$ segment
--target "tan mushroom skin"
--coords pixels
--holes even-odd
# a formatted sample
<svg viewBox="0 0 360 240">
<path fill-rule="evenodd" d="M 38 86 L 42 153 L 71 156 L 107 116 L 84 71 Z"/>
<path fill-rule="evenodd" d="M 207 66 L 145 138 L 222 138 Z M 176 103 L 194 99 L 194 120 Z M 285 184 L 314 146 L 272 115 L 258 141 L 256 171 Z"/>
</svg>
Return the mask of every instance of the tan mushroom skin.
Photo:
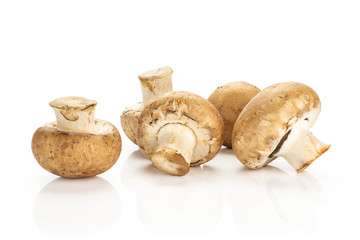
<svg viewBox="0 0 360 240">
<path fill-rule="evenodd" d="M 140 83 L 143 101 L 135 105 L 126 108 L 121 115 L 121 125 L 123 130 L 126 135 L 133 143 L 137 144 L 136 140 L 136 136 L 138 125 L 138 119 L 142 110 L 147 103 L 168 92 L 172 92 L 172 75 L 173 71 L 170 67 L 166 66 L 164 67 L 148 71 L 138 76 Z"/>
<path fill-rule="evenodd" d="M 127 137 L 135 144 L 137 144 L 136 140 L 136 136 L 138 125 L 138 119 L 142 110 L 142 103 L 138 103 L 138 104 L 128 107 L 122 112 L 121 117 L 121 125 L 124 132 Z"/>
<path fill-rule="evenodd" d="M 246 166 L 253 169 L 261 168 L 280 156 L 284 157 L 292 166 L 297 172 L 301 172 L 307 167 L 317 158 L 329 149 L 330 145 L 321 142 L 313 136 L 309 130 L 315 122 L 320 112 L 321 106 L 319 97 L 314 90 L 304 84 L 292 82 L 288 82 L 273 85 L 263 90 L 250 101 L 239 116 L 234 126 L 232 138 L 233 150 L 238 159 Z"/>
<path fill-rule="evenodd" d="M 232 82 L 222 86 L 218 88 L 209 96 L 208 100 L 216 107 L 223 119 L 224 123 L 224 141 L 223 145 L 229 148 L 232 148 L 232 133 L 235 122 L 242 111 L 246 105 L 254 96 L 260 92 L 260 89 L 248 83 L 244 82 Z"/>
<path fill-rule="evenodd" d="M 222 118 L 216 109 L 211 103 L 199 96 L 191 93 L 183 92 L 172 92 L 160 97 L 146 105 L 139 118 L 139 125 L 137 135 L 137 142 L 140 149 L 146 157 L 150 159 L 155 167 L 169 174 L 181 176 L 187 174 L 191 166 L 197 166 L 211 160 L 217 154 L 220 149 L 222 144 L 223 124 Z"/>
<path fill-rule="evenodd" d="M 59 176 L 70 178 L 81 178 L 94 176 L 103 173 L 112 167 L 119 157 L 121 150 L 121 138 L 119 133 L 115 126 L 106 121 L 94 118 L 94 109 L 97 103 L 94 101 L 79 97 L 67 97 L 54 100 L 49 104 L 53 107 L 58 121 L 49 123 L 37 129 L 32 138 L 32 151 L 35 158 L 42 167 L 48 171 Z"/>
</svg>

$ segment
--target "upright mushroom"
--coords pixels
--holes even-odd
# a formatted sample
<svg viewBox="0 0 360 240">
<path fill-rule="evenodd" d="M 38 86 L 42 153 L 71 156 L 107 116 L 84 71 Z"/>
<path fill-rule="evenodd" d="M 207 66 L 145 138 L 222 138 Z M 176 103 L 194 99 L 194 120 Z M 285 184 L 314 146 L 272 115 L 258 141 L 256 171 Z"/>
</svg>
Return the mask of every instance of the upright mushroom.
<svg viewBox="0 0 360 240">
<path fill-rule="evenodd" d="M 268 87 L 262 91 L 251 100 L 239 116 L 234 126 L 232 138 L 232 143 L 234 152 L 238 159 L 246 166 L 253 169 L 261 168 L 280 156 L 285 158 L 297 172 L 301 172 L 307 167 L 317 158 L 329 149 L 330 145 L 320 142 L 317 138 L 313 136 L 309 130 L 315 122 L 320 112 L 321 104 L 318 96 L 314 90 L 304 84 L 292 82 L 285 82 Z"/>
<path fill-rule="evenodd" d="M 143 101 L 124 110 L 121 116 L 121 122 L 122 128 L 127 137 L 134 143 L 137 144 L 136 139 L 136 134 L 138 126 L 138 119 L 141 112 L 145 104 L 168 92 L 172 92 L 172 75 L 173 71 L 169 66 L 164 67 L 148 71 L 138 76 L 140 82 L 143 100 Z"/>
<path fill-rule="evenodd" d="M 156 168 L 169 174 L 181 176 L 186 174 L 190 171 L 190 166 L 197 166 L 210 160 L 217 154 L 222 145 L 223 123 L 221 116 L 213 105 L 202 97 L 191 93 L 183 92 L 172 92 L 160 97 L 146 105 L 139 118 L 139 125 L 137 135 L 137 142 L 140 149 L 152 162 Z"/>
<path fill-rule="evenodd" d="M 119 133 L 115 126 L 106 121 L 94 118 L 94 112 L 97 102 L 93 100 L 86 99 L 82 97 L 66 97 L 56 99 L 49 104 L 55 112 L 57 121 L 48 123 L 37 129 L 32 138 L 32 150 L 35 157 L 38 162 L 43 168 L 52 173 L 67 178 L 79 178 L 95 176 L 106 171 L 114 165 L 120 155 L 121 149 L 121 138 Z"/>
<path fill-rule="evenodd" d="M 256 94 L 260 92 L 258 88 L 248 83 L 244 82 L 232 82 L 222 86 L 218 88 L 209 96 L 208 100 L 216 107 L 223 119 L 224 123 L 224 141 L 223 145 L 229 148 L 232 148 L 231 140 L 233 127 L 239 115 L 246 105 Z"/>
</svg>

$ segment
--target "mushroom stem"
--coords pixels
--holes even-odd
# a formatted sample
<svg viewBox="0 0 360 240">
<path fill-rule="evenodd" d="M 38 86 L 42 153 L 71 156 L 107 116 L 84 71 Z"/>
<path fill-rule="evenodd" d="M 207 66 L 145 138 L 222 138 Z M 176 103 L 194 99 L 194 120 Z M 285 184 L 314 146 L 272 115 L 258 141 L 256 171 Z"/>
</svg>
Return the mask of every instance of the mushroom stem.
<svg viewBox="0 0 360 240">
<path fill-rule="evenodd" d="M 308 129 L 300 128 L 293 128 L 281 147 L 278 153 L 274 154 L 274 156 L 280 156 L 286 159 L 290 164 L 298 173 L 302 171 L 310 165 L 315 160 L 330 148 L 331 145 L 323 143 L 314 136 L 312 134 Z"/>
<path fill-rule="evenodd" d="M 67 97 L 63 98 L 60 98 L 53 101 L 50 104 L 54 111 L 56 116 L 57 122 L 57 128 L 60 130 L 75 132 L 94 133 L 96 132 L 96 127 L 94 115 L 94 111 L 97 104 L 96 101 L 88 100 L 84 98 L 74 97 Z"/>
<path fill-rule="evenodd" d="M 190 169 L 190 164 L 193 150 L 196 144 L 196 137 L 192 130 L 188 127 L 182 124 L 178 123 L 171 123 L 164 126 L 159 130 L 158 135 L 158 140 L 159 144 L 157 150 L 152 156 L 151 160 L 155 166 L 162 171 L 173 175 L 177 175 L 181 176 L 186 174 Z"/>
<path fill-rule="evenodd" d="M 146 72 L 140 75 L 139 77 L 141 85 L 142 97 L 143 97 L 142 106 L 143 106 L 149 102 L 162 95 L 168 92 L 172 92 L 172 74 L 173 70 L 169 67 L 163 67 L 158 69 L 157 69 Z"/>
</svg>

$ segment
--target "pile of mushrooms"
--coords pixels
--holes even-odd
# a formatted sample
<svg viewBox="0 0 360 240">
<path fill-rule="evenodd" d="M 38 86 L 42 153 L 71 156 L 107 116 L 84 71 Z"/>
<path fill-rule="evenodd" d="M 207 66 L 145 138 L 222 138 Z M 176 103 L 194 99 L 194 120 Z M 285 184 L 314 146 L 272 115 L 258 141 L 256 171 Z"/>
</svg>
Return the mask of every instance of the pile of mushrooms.
<svg viewBox="0 0 360 240">
<path fill-rule="evenodd" d="M 197 166 L 210 160 L 217 154 L 222 145 L 223 123 L 222 119 L 218 112 L 211 103 L 199 96 L 191 93 L 183 92 L 172 92 L 172 76 L 173 70 L 169 67 L 163 67 L 158 69 L 152 70 L 139 75 L 143 99 L 141 103 L 125 109 L 121 116 L 121 124 L 124 132 L 133 143 L 137 144 L 145 156 L 150 159 L 156 168 L 169 174 L 181 176 L 186 174 L 190 171 L 190 166 Z"/>
<path fill-rule="evenodd" d="M 86 99 L 82 97 L 66 97 L 56 99 L 49 104 L 55 112 L 57 121 L 48 123 L 37 129 L 32 138 L 32 151 L 35 158 L 42 167 L 53 174 L 68 178 L 81 178 L 94 176 L 104 172 L 111 168 L 116 163 L 121 151 L 121 138 L 119 133 L 115 126 L 106 121 L 94 118 L 94 112 L 97 102 L 93 100 Z"/>
<path fill-rule="evenodd" d="M 124 110 L 121 116 L 121 126 L 126 135 L 152 163 L 157 169 L 172 175 L 182 176 L 188 173 L 191 167 L 200 165 L 214 158 L 223 145 L 232 149 L 237 158 L 247 167 L 253 169 L 262 168 L 280 156 L 286 159 L 297 172 L 303 171 L 316 159 L 329 149 L 331 145 L 320 142 L 310 131 L 320 112 L 321 106 L 319 97 L 314 90 L 304 84 L 293 82 L 278 83 L 261 90 L 246 82 L 231 82 L 216 89 L 207 100 L 195 94 L 187 92 L 172 92 L 172 76 L 173 70 L 169 67 L 162 67 L 139 75 L 143 101 Z M 105 172 L 115 164 L 121 152 L 121 137 L 115 126 L 106 121 L 94 118 L 94 110 L 98 102 L 80 97 L 65 97 L 56 99 L 49 104 L 55 112 L 57 121 L 45 124 L 34 133 L 32 141 L 32 151 L 39 164 L 51 173 L 68 178 L 77 178 L 90 177 Z"/>
</svg>

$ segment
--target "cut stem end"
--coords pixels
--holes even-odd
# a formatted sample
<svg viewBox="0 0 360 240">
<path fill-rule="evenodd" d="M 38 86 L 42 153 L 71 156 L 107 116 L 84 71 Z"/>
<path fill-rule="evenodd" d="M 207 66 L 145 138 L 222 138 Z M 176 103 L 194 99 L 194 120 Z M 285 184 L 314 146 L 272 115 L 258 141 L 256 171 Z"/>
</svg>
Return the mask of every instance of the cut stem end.
<svg viewBox="0 0 360 240">
<path fill-rule="evenodd" d="M 94 114 L 95 108 L 98 102 L 80 97 L 65 97 L 63 98 L 59 98 L 49 103 L 53 109 L 55 113 L 57 121 L 57 128 L 60 130 L 75 132 L 84 132 L 89 133 L 96 132 L 96 128 Z"/>
<path fill-rule="evenodd" d="M 177 123 L 172 123 L 164 126 L 159 130 L 158 135 L 158 145 L 157 149 L 153 155 L 152 154 L 151 160 L 155 167 L 167 173 L 174 175 L 182 176 L 188 173 L 190 169 L 190 164 L 192 156 L 192 153 L 196 143 L 196 137 L 192 130 L 188 127 L 184 125 Z"/>
<path fill-rule="evenodd" d="M 184 159 L 184 157 L 175 150 L 170 148 L 165 148 L 160 151 L 156 152 L 152 157 L 151 160 L 153 163 L 155 167 L 164 172 L 168 173 L 172 175 L 181 176 L 185 175 L 189 172 L 190 168 L 190 164 Z"/>
<path fill-rule="evenodd" d="M 143 98 L 143 106 L 147 104 L 149 102 L 163 95 L 168 92 L 172 92 L 172 74 L 173 70 L 169 67 L 163 67 L 158 69 L 157 69 L 146 72 L 140 75 L 139 77 L 141 85 L 141 89 Z"/>
</svg>

